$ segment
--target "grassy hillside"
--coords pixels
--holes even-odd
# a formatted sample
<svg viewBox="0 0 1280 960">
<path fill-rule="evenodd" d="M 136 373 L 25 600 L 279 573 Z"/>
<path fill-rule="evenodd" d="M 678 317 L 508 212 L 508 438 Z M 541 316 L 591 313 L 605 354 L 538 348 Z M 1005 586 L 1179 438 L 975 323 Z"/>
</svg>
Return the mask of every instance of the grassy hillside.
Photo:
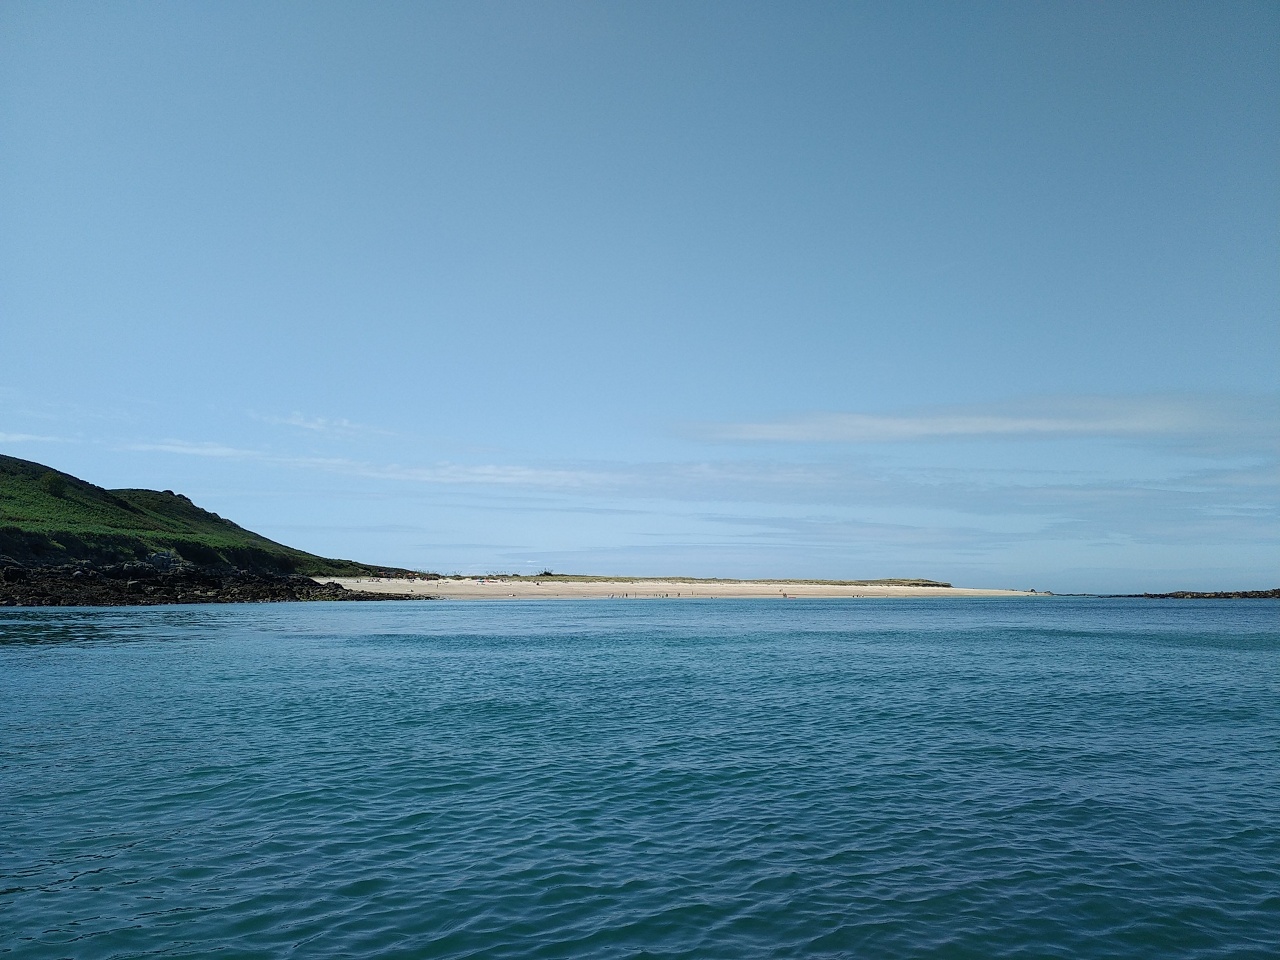
<svg viewBox="0 0 1280 960">
<path fill-rule="evenodd" d="M 24 564 L 56 564 L 79 559 L 110 563 L 144 559 L 156 553 L 168 553 L 205 567 L 231 566 L 252 571 L 314 575 L 367 575 L 381 573 L 385 569 L 348 561 L 322 558 L 272 541 L 200 508 L 181 494 L 138 489 L 107 490 L 37 463 L 0 455 L 0 554 Z"/>
</svg>

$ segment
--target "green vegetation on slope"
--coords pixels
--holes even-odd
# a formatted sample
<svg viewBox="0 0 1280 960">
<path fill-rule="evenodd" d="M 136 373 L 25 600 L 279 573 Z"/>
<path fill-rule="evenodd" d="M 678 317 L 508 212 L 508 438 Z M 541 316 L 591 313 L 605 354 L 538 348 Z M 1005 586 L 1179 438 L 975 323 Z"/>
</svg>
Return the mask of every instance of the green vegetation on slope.
<svg viewBox="0 0 1280 960">
<path fill-rule="evenodd" d="M 26 565 L 59 564 L 79 559 L 108 564 L 145 559 L 154 554 L 169 554 L 204 567 L 234 567 L 259 572 L 346 576 L 387 574 L 392 571 L 350 561 L 326 559 L 279 544 L 194 505 L 187 497 L 168 491 L 133 489 L 107 490 L 37 463 L 0 455 L 0 554 Z"/>
</svg>

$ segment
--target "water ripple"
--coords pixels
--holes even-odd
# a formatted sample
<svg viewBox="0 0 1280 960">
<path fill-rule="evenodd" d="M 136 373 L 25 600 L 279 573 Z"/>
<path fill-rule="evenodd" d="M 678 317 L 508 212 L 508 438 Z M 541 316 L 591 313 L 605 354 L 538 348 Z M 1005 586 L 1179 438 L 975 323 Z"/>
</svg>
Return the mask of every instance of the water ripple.
<svg viewBox="0 0 1280 960">
<path fill-rule="evenodd" d="M 381 957 L 1265 957 L 1280 943 L 1280 737 L 1280 604 L 1040 600 L 939 602 L 424 604 L 2 611 L 0 615 L 0 954 L 18 957 L 376 956 Z"/>
</svg>

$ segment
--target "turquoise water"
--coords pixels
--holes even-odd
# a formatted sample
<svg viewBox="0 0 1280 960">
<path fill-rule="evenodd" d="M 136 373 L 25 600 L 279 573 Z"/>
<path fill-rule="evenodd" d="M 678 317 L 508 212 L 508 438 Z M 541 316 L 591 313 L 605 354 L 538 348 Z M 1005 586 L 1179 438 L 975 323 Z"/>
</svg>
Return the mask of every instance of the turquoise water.
<svg viewBox="0 0 1280 960">
<path fill-rule="evenodd" d="M 1280 939 L 1280 603 L 1042 599 L 325 604 L 0 611 L 0 954 L 21 957 L 1140 957 L 1275 957 Z"/>
</svg>

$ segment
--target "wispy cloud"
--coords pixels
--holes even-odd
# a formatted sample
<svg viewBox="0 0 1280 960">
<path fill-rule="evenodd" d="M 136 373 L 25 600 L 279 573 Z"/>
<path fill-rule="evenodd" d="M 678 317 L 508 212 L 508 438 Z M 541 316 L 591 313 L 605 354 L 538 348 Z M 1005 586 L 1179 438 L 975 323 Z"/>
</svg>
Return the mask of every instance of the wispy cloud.
<svg viewBox="0 0 1280 960">
<path fill-rule="evenodd" d="M 348 438 L 367 436 L 378 436 L 389 437 L 395 435 L 393 431 L 343 418 L 308 417 L 296 412 L 288 416 L 282 416 L 251 414 L 253 418 L 265 423 L 293 428 L 311 433 Z"/>
<path fill-rule="evenodd" d="M 1212 437 L 1250 437 L 1274 444 L 1280 431 L 1280 397 L 1217 398 L 1186 396 L 1110 397 L 1033 397 L 1000 405 L 953 407 L 894 414 L 831 412 L 767 421 L 704 425 L 698 432 L 710 438 L 725 441 L 813 443 L 873 443 L 956 439 L 1106 437 L 1157 439 Z"/>
<path fill-rule="evenodd" d="M 567 488 L 578 488 L 599 483 L 606 478 L 603 474 L 580 470 L 539 468 L 516 465 L 483 464 L 475 465 L 444 463 L 420 467 L 409 467 L 360 463 L 355 461 L 324 461 L 335 470 L 373 478 L 422 482 L 436 484 L 465 485 L 482 484 L 486 485 Z M 310 461 L 299 461 L 299 465 Z"/>
<path fill-rule="evenodd" d="M 63 442 L 71 442 L 67 438 L 23 433 L 0 433 L 0 443 L 52 442 L 58 443 Z"/>
<path fill-rule="evenodd" d="M 125 444 L 122 448 L 131 451 L 164 453 L 188 456 L 252 461 L 286 467 L 313 469 L 365 478 L 463 486 L 474 485 L 521 486 L 537 488 L 577 488 L 607 480 L 603 473 L 580 470 L 530 467 L 521 465 L 440 463 L 422 466 L 371 463 L 347 458 L 282 456 L 259 450 L 235 447 L 214 442 L 196 442 L 177 440 Z"/>
<path fill-rule="evenodd" d="M 1251 517 L 1274 522 L 1280 478 L 1275 462 L 1208 465 L 1145 478 L 1089 472 L 876 467 L 845 463 L 785 463 L 739 460 L 683 462 L 557 464 L 547 465 L 442 462 L 414 465 L 370 462 L 351 458 L 288 456 L 216 443 L 168 440 L 127 445 L 125 449 L 194 457 L 240 460 L 287 469 L 317 471 L 377 481 L 496 491 L 515 496 L 542 495 L 570 498 L 578 505 L 648 501 L 696 503 L 729 502 L 817 507 L 824 504 L 846 511 L 929 510 L 980 516 L 1038 516 L 1046 523 L 1071 518 L 1117 524 L 1147 516 Z"/>
<path fill-rule="evenodd" d="M 213 442 L 193 442 L 177 440 L 165 440 L 157 442 L 147 442 L 123 444 L 122 449 L 140 452 L 155 452 L 224 459 L 266 459 L 265 455 L 255 451 L 242 448 L 237 448 Z"/>
</svg>

